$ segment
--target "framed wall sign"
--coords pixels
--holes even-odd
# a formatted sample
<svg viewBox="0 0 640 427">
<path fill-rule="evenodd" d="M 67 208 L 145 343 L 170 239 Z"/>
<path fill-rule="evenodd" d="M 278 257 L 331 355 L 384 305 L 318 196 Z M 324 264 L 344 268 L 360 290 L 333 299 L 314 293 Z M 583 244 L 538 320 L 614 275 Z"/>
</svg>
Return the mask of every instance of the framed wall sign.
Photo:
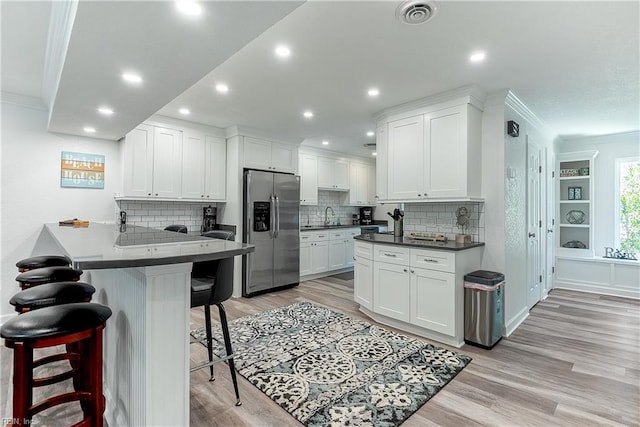
<svg viewBox="0 0 640 427">
<path fill-rule="evenodd" d="M 66 188 L 85 188 L 104 189 L 105 156 L 103 155 L 62 151 L 61 156 L 61 187 Z"/>
</svg>

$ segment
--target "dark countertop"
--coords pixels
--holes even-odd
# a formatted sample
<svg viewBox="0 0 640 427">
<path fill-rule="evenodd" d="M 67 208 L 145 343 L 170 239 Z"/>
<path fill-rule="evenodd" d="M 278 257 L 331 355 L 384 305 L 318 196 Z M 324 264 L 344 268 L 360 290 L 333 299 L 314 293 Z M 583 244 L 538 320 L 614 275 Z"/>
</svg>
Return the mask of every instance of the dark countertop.
<svg viewBox="0 0 640 427">
<path fill-rule="evenodd" d="M 300 225 L 300 231 L 317 231 L 331 229 L 337 229 L 356 228 L 372 226 L 383 226 L 388 227 L 388 221 L 382 221 L 376 220 L 373 224 L 367 225 L 362 225 L 364 224 L 358 225 L 349 224 L 335 225 L 329 225 L 325 226 L 319 225 L 308 226 Z"/>
<path fill-rule="evenodd" d="M 73 262 L 73 267 L 79 269 L 97 269 L 142 267 L 204 261 L 226 258 L 255 251 L 255 246 L 242 243 L 136 226 L 127 226 L 125 232 L 120 232 L 118 225 L 90 223 L 89 227 L 64 227 L 57 224 L 45 224 L 45 229 L 52 239 Z"/>
<path fill-rule="evenodd" d="M 454 251 L 458 251 L 483 246 L 486 244 L 482 242 L 463 243 L 456 243 L 455 241 L 439 242 L 411 239 L 407 237 L 397 238 L 390 234 L 367 234 L 365 235 L 355 236 L 354 239 L 369 243 L 378 244 L 383 244 L 412 247 L 426 249 L 432 249 Z"/>
</svg>

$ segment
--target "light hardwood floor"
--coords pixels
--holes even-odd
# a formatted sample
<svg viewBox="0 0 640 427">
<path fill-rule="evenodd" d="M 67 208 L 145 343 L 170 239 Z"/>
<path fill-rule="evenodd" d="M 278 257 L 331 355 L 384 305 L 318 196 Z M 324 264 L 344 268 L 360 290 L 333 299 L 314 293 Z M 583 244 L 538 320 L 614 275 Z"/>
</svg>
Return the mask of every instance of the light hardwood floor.
<svg viewBox="0 0 640 427">
<path fill-rule="evenodd" d="M 554 290 L 547 299 L 535 306 L 528 318 L 508 339 L 503 339 L 491 352 L 467 345 L 457 350 L 473 357 L 473 361 L 449 384 L 405 422 L 402 426 L 457 426 L 478 425 L 511 426 L 536 425 L 543 426 L 640 425 L 640 301 L 562 290 Z M 191 374 L 191 426 L 300 426 L 298 422 L 242 377 L 238 376 L 243 406 L 236 407 L 227 365 L 216 364 L 216 382 L 208 382 L 208 370 L 204 369 Z M 230 320 L 246 315 L 304 300 L 311 301 L 352 316 L 368 320 L 352 301 L 352 281 L 338 278 L 326 278 L 303 283 L 297 287 L 248 299 L 240 298 L 228 301 L 225 305 Z M 7 374 L 9 351 L 3 347 L 0 353 L 3 357 L 1 385 L 3 402 L 10 380 Z M 201 345 L 191 345 L 192 363 L 206 360 L 206 352 Z M 204 325 L 201 308 L 192 309 L 192 328 Z M 63 425 L 56 422 L 44 422 L 48 425 Z"/>
</svg>

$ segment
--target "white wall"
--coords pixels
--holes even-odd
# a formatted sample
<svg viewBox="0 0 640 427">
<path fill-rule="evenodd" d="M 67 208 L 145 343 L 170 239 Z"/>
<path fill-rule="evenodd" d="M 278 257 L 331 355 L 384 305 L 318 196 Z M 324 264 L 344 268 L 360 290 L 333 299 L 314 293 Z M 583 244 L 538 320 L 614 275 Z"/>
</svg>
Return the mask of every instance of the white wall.
<svg viewBox="0 0 640 427">
<path fill-rule="evenodd" d="M 594 243 L 595 255 L 599 257 L 604 255 L 604 247 L 614 247 L 615 235 L 615 201 L 614 197 L 615 173 L 615 159 L 621 157 L 640 156 L 640 131 L 593 137 L 579 138 L 556 142 L 556 153 L 563 153 L 598 149 L 599 153 L 595 160 L 594 169 Z"/>
<path fill-rule="evenodd" d="M 2 194 L 1 221 L 1 261 L 0 302 L 0 320 L 13 313 L 8 301 L 19 289 L 14 279 L 17 274 L 15 263 L 20 259 L 33 255 L 33 250 L 44 223 L 52 223 L 63 219 L 76 218 L 99 222 L 113 222 L 115 209 L 114 193 L 121 187 L 119 142 L 50 133 L 46 131 L 48 113 L 44 110 L 20 106 L 2 102 L 1 155 Z M 60 187 L 60 173 L 61 151 L 85 152 L 105 155 L 105 189 L 73 189 Z"/>
</svg>

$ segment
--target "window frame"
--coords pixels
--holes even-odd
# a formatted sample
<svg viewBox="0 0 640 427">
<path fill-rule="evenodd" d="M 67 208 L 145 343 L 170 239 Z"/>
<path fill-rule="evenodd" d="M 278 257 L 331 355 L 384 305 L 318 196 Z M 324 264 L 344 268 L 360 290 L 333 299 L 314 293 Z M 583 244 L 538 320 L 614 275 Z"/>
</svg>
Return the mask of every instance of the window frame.
<svg viewBox="0 0 640 427">
<path fill-rule="evenodd" d="M 640 162 L 640 156 L 631 156 L 629 157 L 620 157 L 615 159 L 614 182 L 614 205 L 615 203 L 614 212 L 614 248 L 619 250 L 621 242 L 620 235 L 621 235 L 620 206 L 621 195 L 620 192 L 620 167 L 622 163 Z"/>
</svg>

